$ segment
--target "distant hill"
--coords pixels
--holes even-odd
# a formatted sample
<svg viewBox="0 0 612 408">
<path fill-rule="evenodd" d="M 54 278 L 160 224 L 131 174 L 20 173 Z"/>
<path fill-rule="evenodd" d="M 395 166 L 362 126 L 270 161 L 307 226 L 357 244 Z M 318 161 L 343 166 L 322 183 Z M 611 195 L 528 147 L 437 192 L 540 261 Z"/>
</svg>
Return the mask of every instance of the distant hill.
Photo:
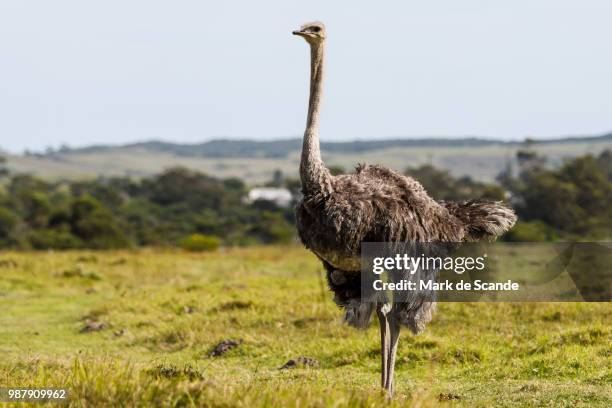
<svg viewBox="0 0 612 408">
<path fill-rule="evenodd" d="M 80 148 L 64 148 L 58 153 L 65 154 L 76 154 L 105 152 L 119 149 L 144 150 L 154 152 L 169 153 L 177 156 L 219 158 L 279 158 L 286 157 L 292 152 L 299 151 L 301 147 L 301 138 L 267 141 L 219 139 L 197 144 L 183 144 L 155 141 L 142 142 L 117 146 L 109 146 L 99 145 Z M 377 150 L 408 147 L 474 147 L 497 146 L 518 146 L 524 142 L 504 141 L 474 137 L 463 138 L 431 138 L 374 140 L 369 141 L 329 142 L 321 142 L 322 151 L 341 154 L 354 153 L 362 153 Z M 544 145 L 549 144 L 608 141 L 612 141 L 612 132 L 601 136 L 571 137 L 541 140 L 533 140 L 534 144 Z"/>
<path fill-rule="evenodd" d="M 13 155 L 7 157 L 10 171 L 33 173 L 48 179 L 78 179 L 105 176 L 123 176 L 138 177 L 152 175 L 172 166 L 184 166 L 218 177 L 239 177 L 252 184 L 259 184 L 271 179 L 274 173 L 280 171 L 285 177 L 297 177 L 302 139 L 292 139 L 269 141 L 237 140 L 215 140 L 198 144 L 180 144 L 154 141 L 117 146 L 92 146 L 74 149 L 65 147 L 42 154 Z M 516 151 L 523 146 L 523 142 L 508 142 L 475 137 L 457 138 L 396 139 L 343 142 L 322 142 L 323 157 L 327 165 L 340 166 L 349 171 L 358 163 L 384 164 L 400 171 L 428 163 L 447 170 L 456 177 L 467 176 L 477 180 L 491 181 L 504 169 L 515 164 Z M 605 149 L 612 149 L 612 132 L 601 136 L 573 137 L 530 141 L 531 147 L 540 154 L 546 156 L 550 165 L 555 166 L 570 158 L 588 153 L 597 154 Z"/>
</svg>

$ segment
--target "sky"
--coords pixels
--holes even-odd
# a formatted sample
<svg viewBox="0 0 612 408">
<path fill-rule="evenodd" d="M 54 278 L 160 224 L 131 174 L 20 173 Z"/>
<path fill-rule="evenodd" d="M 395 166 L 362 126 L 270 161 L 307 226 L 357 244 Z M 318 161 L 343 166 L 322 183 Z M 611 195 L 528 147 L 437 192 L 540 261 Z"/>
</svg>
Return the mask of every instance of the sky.
<svg viewBox="0 0 612 408">
<path fill-rule="evenodd" d="M 306 42 L 290 33 L 302 23 L 316 19 L 325 22 L 328 31 L 326 77 L 321 127 L 321 140 L 369 140 L 378 138 L 474 135 L 502 139 L 597 134 L 612 130 L 612 23 L 612 2 L 608 0 L 529 0 L 495 1 L 486 0 L 308 1 L 157 1 L 7 0 L 0 2 L 0 149 L 17 152 L 61 145 L 120 144 L 154 139 L 192 144 L 216 138 L 276 139 L 301 136 L 304 128 L 308 90 L 309 54 Z"/>
</svg>

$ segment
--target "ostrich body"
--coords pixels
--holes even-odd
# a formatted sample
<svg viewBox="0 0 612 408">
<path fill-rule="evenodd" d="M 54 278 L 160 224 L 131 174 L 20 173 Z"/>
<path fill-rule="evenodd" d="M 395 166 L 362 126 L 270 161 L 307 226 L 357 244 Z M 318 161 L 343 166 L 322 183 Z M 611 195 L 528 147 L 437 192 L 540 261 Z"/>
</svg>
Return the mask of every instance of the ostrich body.
<svg viewBox="0 0 612 408">
<path fill-rule="evenodd" d="M 375 309 L 380 324 L 382 353 L 382 386 L 391 396 L 393 388 L 393 373 L 400 328 L 405 325 L 415 334 L 420 333 L 431 318 L 436 303 L 422 299 L 406 303 L 390 303 L 386 301 L 368 303 L 361 301 L 360 262 L 360 246 L 362 242 L 458 242 L 497 237 L 511 228 L 516 219 L 514 212 L 498 202 L 470 201 L 459 203 L 438 202 L 431 198 L 416 180 L 379 165 L 360 165 L 353 174 L 332 176 L 321 159 L 319 140 L 319 124 L 324 68 L 325 27 L 321 22 L 307 23 L 292 33 L 304 38 L 310 46 L 311 58 L 310 95 L 306 129 L 304 134 L 300 168 L 303 197 L 295 208 L 298 233 L 304 245 L 321 259 L 326 270 L 329 287 L 335 293 L 334 301 L 346 310 L 346 321 L 355 327 L 366 328 Z"/>
</svg>

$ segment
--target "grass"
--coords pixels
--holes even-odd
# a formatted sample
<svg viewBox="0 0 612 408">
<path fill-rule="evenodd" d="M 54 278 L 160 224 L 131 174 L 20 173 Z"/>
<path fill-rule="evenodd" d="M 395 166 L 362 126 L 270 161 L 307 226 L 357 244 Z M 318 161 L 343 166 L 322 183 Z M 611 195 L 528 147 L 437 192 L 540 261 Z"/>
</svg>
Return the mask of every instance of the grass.
<svg viewBox="0 0 612 408">
<path fill-rule="evenodd" d="M 300 406 L 455 406 L 478 407 L 501 406 L 610 406 L 612 399 L 612 331 L 610 325 L 611 305 L 606 303 L 440 303 L 435 319 L 421 336 L 404 333 L 400 341 L 395 400 L 388 405 L 378 388 L 379 375 L 378 334 L 375 326 L 361 332 L 342 325 L 341 314 L 326 291 L 321 267 L 313 255 L 298 247 L 262 247 L 201 254 L 154 250 L 128 252 L 0 253 L 0 386 L 65 387 L 70 391 L 70 406 L 206 406 L 217 407 Z M 291 358 L 298 363 L 292 368 L 279 370 Z M 231 345 L 217 354 L 221 341 Z"/>
</svg>

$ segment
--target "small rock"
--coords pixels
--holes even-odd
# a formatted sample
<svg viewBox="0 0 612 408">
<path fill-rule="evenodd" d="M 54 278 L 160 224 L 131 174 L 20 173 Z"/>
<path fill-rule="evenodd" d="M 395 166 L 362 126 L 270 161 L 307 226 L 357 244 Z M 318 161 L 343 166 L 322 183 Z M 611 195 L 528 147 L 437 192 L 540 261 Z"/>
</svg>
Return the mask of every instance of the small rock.
<svg viewBox="0 0 612 408">
<path fill-rule="evenodd" d="M 521 386 L 519 390 L 522 392 L 532 392 L 537 391 L 537 387 L 535 385 L 531 384 L 526 384 L 522 386 Z"/>
<path fill-rule="evenodd" d="M 183 308 L 183 312 L 187 314 L 191 314 L 195 312 L 197 309 L 196 307 L 192 306 L 184 306 Z"/>
<path fill-rule="evenodd" d="M 286 362 L 282 367 L 280 367 L 281 370 L 285 369 L 294 368 L 299 366 L 306 367 L 315 367 L 319 365 L 319 363 L 316 359 L 302 356 L 301 356 L 296 359 L 291 359 Z"/>
<path fill-rule="evenodd" d="M 296 367 L 297 365 L 297 361 L 293 359 L 289 359 L 282 367 L 280 367 L 281 370 Z"/>
<path fill-rule="evenodd" d="M 127 333 L 127 329 L 123 328 L 123 329 L 118 330 L 113 333 L 115 337 L 120 337 Z"/>
<path fill-rule="evenodd" d="M 242 344 L 243 340 L 239 339 L 240 340 L 226 339 L 217 344 L 209 354 L 210 357 L 217 357 L 222 355 L 241 344 Z"/>
<path fill-rule="evenodd" d="M 104 330 L 105 329 L 109 327 L 108 323 L 102 321 L 98 321 L 96 322 L 88 322 L 82 327 L 80 331 L 81 333 L 85 333 Z"/>
</svg>

